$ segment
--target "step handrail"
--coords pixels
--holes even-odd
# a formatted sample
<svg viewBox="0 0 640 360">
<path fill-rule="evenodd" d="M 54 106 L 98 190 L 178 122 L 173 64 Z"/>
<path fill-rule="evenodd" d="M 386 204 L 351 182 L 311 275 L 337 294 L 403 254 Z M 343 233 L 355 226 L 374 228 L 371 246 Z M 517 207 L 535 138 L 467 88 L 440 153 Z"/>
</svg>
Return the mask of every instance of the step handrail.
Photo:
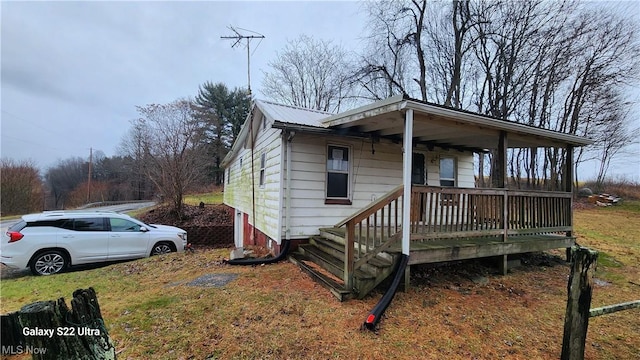
<svg viewBox="0 0 640 360">
<path fill-rule="evenodd" d="M 357 223 L 371 215 L 373 213 L 379 210 L 385 206 L 392 201 L 396 199 L 403 194 L 404 185 L 399 185 L 384 196 L 372 202 L 368 205 L 333 226 L 337 228 L 344 226 L 348 222 L 353 220 L 356 224 Z"/>
<path fill-rule="evenodd" d="M 356 269 L 362 265 L 367 261 L 386 249 L 401 237 L 397 229 L 399 220 L 396 206 L 395 223 L 396 231 L 392 234 L 387 234 L 390 236 L 384 241 L 382 241 L 384 237 L 384 208 L 389 206 L 403 196 L 403 185 L 399 185 L 384 196 L 374 201 L 367 206 L 345 219 L 335 225 L 336 228 L 341 227 L 346 225 L 345 238 L 345 250 L 344 277 L 345 289 L 350 291 L 353 287 L 353 275 Z M 362 222 L 366 220 L 367 228 L 369 225 L 369 218 L 379 211 L 382 211 L 381 222 L 381 227 L 380 244 L 375 244 L 377 228 L 374 215 L 373 243 L 373 248 L 369 251 L 369 231 L 366 232 L 367 235 L 364 242 L 365 253 L 361 255 L 362 241 L 362 233 L 359 231 L 358 248 L 359 258 L 356 262 L 354 249 L 355 241 L 355 232 L 357 224 L 362 229 Z M 387 231 L 391 233 L 391 225 L 389 222 Z"/>
</svg>

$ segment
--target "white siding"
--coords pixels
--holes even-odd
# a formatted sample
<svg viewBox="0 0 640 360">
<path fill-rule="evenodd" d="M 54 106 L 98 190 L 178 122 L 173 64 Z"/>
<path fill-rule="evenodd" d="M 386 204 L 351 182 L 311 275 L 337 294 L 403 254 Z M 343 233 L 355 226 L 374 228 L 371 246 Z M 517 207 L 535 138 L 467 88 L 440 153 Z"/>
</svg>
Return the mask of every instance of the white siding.
<svg viewBox="0 0 640 360">
<path fill-rule="evenodd" d="M 462 152 L 455 150 L 441 150 L 437 149 L 433 151 L 422 151 L 418 150 L 414 152 L 420 152 L 425 154 L 425 160 L 427 164 L 426 168 L 427 174 L 427 185 L 432 186 L 440 186 L 439 161 L 441 157 L 448 157 L 455 158 L 456 168 L 456 178 L 457 182 L 456 187 L 467 188 L 471 188 L 475 187 L 473 159 L 473 153 L 469 152 Z"/>
<path fill-rule="evenodd" d="M 474 167 L 474 160 L 473 153 L 460 153 L 457 156 L 457 172 L 458 180 L 457 187 L 466 188 L 475 188 Z"/>
<path fill-rule="evenodd" d="M 303 238 L 318 234 L 318 228 L 330 227 L 367 205 L 373 200 L 383 196 L 402 182 L 402 150 L 400 145 L 383 141 L 374 144 L 375 153 L 373 154 L 370 140 L 361 140 L 338 137 L 328 137 L 298 134 L 293 138 L 291 160 L 292 167 L 291 174 L 291 238 Z M 327 148 L 328 144 L 350 147 L 350 193 L 351 205 L 341 205 L 325 204 L 326 184 L 326 168 Z M 425 153 L 428 184 L 439 186 L 439 161 L 429 161 L 444 156 L 456 157 L 458 186 L 463 187 L 473 187 L 473 154 L 456 151 L 425 151 L 416 150 Z M 283 233 L 287 229 L 283 218 Z"/>
<path fill-rule="evenodd" d="M 373 153 L 371 140 L 299 133 L 292 138 L 290 193 L 290 237 L 294 239 L 307 237 L 318 233 L 319 228 L 332 226 L 390 191 L 402 182 L 402 145 L 383 140 L 373 145 Z M 282 131 L 271 127 L 275 120 L 282 122 L 309 125 L 319 121 L 328 114 L 257 101 L 252 117 L 255 142 L 251 147 L 252 140 L 246 125 L 241 132 L 241 142 L 234 144 L 230 159 L 226 159 L 229 181 L 225 184 L 224 203 L 244 213 L 249 214 L 249 223 L 271 238 L 280 241 L 287 230 L 284 205 L 287 200 L 285 157 L 286 143 L 282 138 Z M 327 145 L 349 147 L 349 197 L 352 205 L 325 204 L 326 190 Z M 430 151 L 420 147 L 412 151 L 425 153 L 427 185 L 439 185 L 439 158 L 443 156 L 456 158 L 457 187 L 474 187 L 473 154 L 465 152 L 440 150 Z M 260 186 L 260 161 L 262 153 L 266 155 L 265 182 Z M 262 126 L 263 112 L 266 117 L 267 127 Z"/>
<path fill-rule="evenodd" d="M 253 179 L 252 175 L 252 149 L 242 148 L 230 163 L 230 182 L 225 185 L 224 198 L 224 203 L 249 215 L 249 223 L 269 237 L 278 241 L 281 236 L 279 231 L 281 227 L 281 211 L 282 207 L 280 191 L 281 187 L 281 165 L 282 149 L 281 130 L 267 128 L 266 130 L 261 126 L 262 115 L 259 111 L 255 113 L 254 132 L 256 139 L 253 151 Z M 266 153 L 265 181 L 264 185 L 260 186 L 260 158 L 263 153 Z M 255 190 L 255 207 L 253 203 L 252 188 Z M 242 158 L 242 168 L 240 168 L 240 158 Z M 253 210 L 254 206 L 256 213 L 254 217 Z"/>
</svg>

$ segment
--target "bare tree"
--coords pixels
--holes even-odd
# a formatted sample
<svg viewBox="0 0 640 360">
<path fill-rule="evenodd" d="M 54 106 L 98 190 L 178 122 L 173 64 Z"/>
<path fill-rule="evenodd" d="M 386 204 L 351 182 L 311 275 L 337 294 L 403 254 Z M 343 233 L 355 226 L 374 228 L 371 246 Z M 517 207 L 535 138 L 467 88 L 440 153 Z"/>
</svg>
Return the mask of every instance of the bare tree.
<svg viewBox="0 0 640 360">
<path fill-rule="evenodd" d="M 2 215 L 6 215 L 23 214 L 42 209 L 43 203 L 43 184 L 38 170 L 33 163 L 29 161 L 18 162 L 4 158 L 0 160 L 0 194 Z"/>
<path fill-rule="evenodd" d="M 467 0 L 453 0 L 450 6 L 432 6 L 427 8 L 429 21 L 425 22 L 425 52 L 427 68 L 427 74 L 433 94 L 434 101 L 453 108 L 463 108 L 464 85 L 463 80 L 468 77 L 467 73 L 472 70 L 469 61 L 465 61 L 465 57 L 472 51 L 475 40 L 473 29 L 481 18 L 473 12 L 478 11 L 491 11 L 491 9 L 483 9 L 471 6 L 471 2 Z"/>
<path fill-rule="evenodd" d="M 350 74 L 350 63 L 347 51 L 329 41 L 317 40 L 304 34 L 298 38 L 289 42 L 275 60 L 268 64 L 272 71 L 265 72 L 261 91 L 268 97 L 276 101 L 290 105 L 332 112 L 340 111 L 350 99 L 351 84 L 349 80 Z"/>
<path fill-rule="evenodd" d="M 356 73 L 355 78 L 364 91 L 361 96 L 366 98 L 379 99 L 398 94 L 411 94 L 415 91 L 420 94 L 421 100 L 427 100 L 427 88 L 426 77 L 427 67 L 423 42 L 423 36 L 427 4 L 425 0 L 406 0 L 402 1 L 389 1 L 369 2 L 367 10 L 370 18 L 370 43 L 368 51 L 362 58 L 360 68 Z"/>
<path fill-rule="evenodd" d="M 640 128 L 630 120 L 630 114 L 628 110 L 631 103 L 623 101 L 623 95 L 607 91 L 602 97 L 610 100 L 607 102 L 601 102 L 604 106 L 595 117 L 597 120 L 592 123 L 593 128 L 591 132 L 594 136 L 595 143 L 590 152 L 595 160 L 599 163 L 598 171 L 596 175 L 596 187 L 601 188 L 607 178 L 607 174 L 612 162 L 616 155 L 623 153 L 632 145 L 639 144 Z"/>
<path fill-rule="evenodd" d="M 567 90 L 563 92 L 557 92 L 554 96 L 562 101 L 558 117 L 551 120 L 551 127 L 558 131 L 592 137 L 596 140 L 595 148 L 607 148 L 610 146 L 602 144 L 602 133 L 614 133 L 618 144 L 624 147 L 633 139 L 623 135 L 619 132 L 628 128 L 618 122 L 629 122 L 629 117 L 621 115 L 631 104 L 622 100 L 620 94 L 624 86 L 637 80 L 640 50 L 637 38 L 637 24 L 601 9 L 596 11 L 583 11 L 573 21 L 572 25 L 577 35 L 572 43 L 575 47 L 571 59 L 571 70 L 564 84 Z M 558 158 L 557 150 L 550 150 L 551 154 L 547 155 L 551 179 L 557 178 L 557 174 L 564 165 Z M 611 162 L 608 156 L 615 156 L 618 151 L 600 153 L 605 157 L 599 160 L 606 165 Z"/>
<path fill-rule="evenodd" d="M 122 139 L 117 151 L 124 159 L 124 171 L 128 173 L 130 186 L 134 191 L 134 198 L 138 200 L 148 199 L 150 194 L 149 189 L 150 189 L 148 177 L 146 175 L 147 159 L 145 158 L 149 151 L 146 147 L 148 143 L 145 139 L 146 137 L 144 123 L 139 120 L 140 119 L 131 121 L 131 127 Z"/>
<path fill-rule="evenodd" d="M 64 208 L 67 204 L 68 197 L 71 192 L 88 179 L 88 162 L 79 157 L 76 157 L 58 161 L 57 165 L 49 168 L 46 172 L 45 177 L 48 186 L 51 192 L 53 199 L 53 207 L 57 209 Z"/>
<path fill-rule="evenodd" d="M 571 0 L 552 2 L 538 0 L 522 2 L 515 1 L 453 0 L 449 3 L 407 0 L 374 2 L 368 6 L 372 42 L 363 58 L 363 64 L 357 78 L 364 94 L 375 100 L 400 93 L 457 108 L 468 109 L 502 119 L 514 120 L 528 125 L 597 138 L 594 134 L 603 122 L 612 121 L 611 112 L 602 111 L 612 99 L 604 94 L 606 89 L 616 91 L 637 81 L 640 53 L 637 35 L 637 25 L 606 8 Z M 560 174 L 565 165 L 566 149 L 540 149 L 535 148 L 510 150 L 508 170 L 513 181 L 531 187 L 552 187 L 560 182 Z M 576 162 L 585 161 L 584 152 L 580 148 Z M 421 81 L 423 65 L 427 72 L 425 82 Z M 628 109 L 628 104 L 619 102 L 615 106 Z M 479 183 L 483 182 L 485 174 L 479 173 Z"/>
<path fill-rule="evenodd" d="M 202 147 L 197 140 L 199 131 L 198 122 L 194 120 L 194 116 L 192 103 L 187 100 L 178 100 L 171 103 L 162 105 L 154 104 L 136 107 L 141 116 L 134 125 L 139 127 L 144 135 L 142 148 L 146 151 L 145 158 L 148 162 L 144 169 L 148 177 L 156 186 L 165 199 L 170 202 L 176 215 L 181 219 L 183 215 L 183 196 L 190 186 L 195 185 L 203 175 L 203 170 L 208 160 L 205 155 Z"/>
</svg>

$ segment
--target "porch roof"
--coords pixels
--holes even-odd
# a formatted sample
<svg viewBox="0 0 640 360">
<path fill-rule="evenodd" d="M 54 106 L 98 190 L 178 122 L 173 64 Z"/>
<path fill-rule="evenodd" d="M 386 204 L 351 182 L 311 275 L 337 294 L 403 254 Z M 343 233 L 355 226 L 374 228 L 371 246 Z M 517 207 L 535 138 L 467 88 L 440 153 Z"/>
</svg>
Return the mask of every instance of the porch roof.
<svg viewBox="0 0 640 360">
<path fill-rule="evenodd" d="M 406 109 L 414 109 L 414 123 L 413 132 L 414 142 L 441 147 L 472 149 L 497 149 L 499 136 L 502 131 L 508 133 L 508 148 L 545 147 L 564 147 L 568 145 L 581 146 L 592 144 L 592 140 L 586 138 L 518 123 L 424 102 L 399 95 L 326 118 L 321 122 L 324 127 L 362 133 L 372 133 L 381 137 L 402 139 Z"/>
</svg>

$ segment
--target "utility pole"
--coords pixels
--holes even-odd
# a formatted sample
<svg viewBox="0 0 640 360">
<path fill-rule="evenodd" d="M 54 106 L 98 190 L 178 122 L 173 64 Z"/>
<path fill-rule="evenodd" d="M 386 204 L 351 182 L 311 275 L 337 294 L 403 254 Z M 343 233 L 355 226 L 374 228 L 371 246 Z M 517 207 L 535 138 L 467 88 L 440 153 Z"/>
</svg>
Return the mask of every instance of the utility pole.
<svg viewBox="0 0 640 360">
<path fill-rule="evenodd" d="M 265 36 L 256 32 L 249 30 L 238 28 L 238 29 L 243 31 L 250 32 L 257 35 L 244 35 L 239 32 L 235 27 L 229 26 L 228 28 L 237 35 L 231 36 L 222 36 L 221 39 L 230 39 L 235 40 L 234 45 L 233 43 L 232 48 L 238 45 L 244 39 L 246 39 L 247 49 L 247 65 L 248 87 L 248 91 L 250 98 L 252 93 L 251 91 L 250 64 L 250 43 L 251 39 L 261 39 L 265 38 Z"/>
<path fill-rule="evenodd" d="M 92 148 L 90 148 L 90 153 L 88 171 L 88 178 L 87 197 L 87 203 L 91 202 L 90 201 L 91 184 L 92 164 Z"/>
</svg>

